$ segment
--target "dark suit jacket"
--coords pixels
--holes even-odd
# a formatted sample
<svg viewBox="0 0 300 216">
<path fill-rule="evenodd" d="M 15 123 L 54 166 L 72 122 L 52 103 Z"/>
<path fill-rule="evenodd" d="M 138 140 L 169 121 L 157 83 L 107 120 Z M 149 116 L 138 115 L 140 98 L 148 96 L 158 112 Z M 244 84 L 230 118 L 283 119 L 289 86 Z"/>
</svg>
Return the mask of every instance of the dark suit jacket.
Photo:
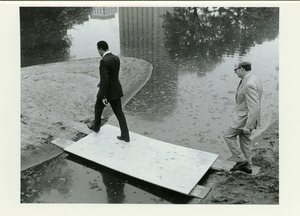
<svg viewBox="0 0 300 216">
<path fill-rule="evenodd" d="M 108 53 L 101 59 L 99 68 L 100 74 L 100 81 L 99 86 L 100 88 L 98 92 L 97 97 L 101 99 L 107 98 L 108 101 L 110 101 L 121 98 L 123 96 L 123 92 L 119 79 L 120 59 L 116 56 L 111 53 Z"/>
</svg>

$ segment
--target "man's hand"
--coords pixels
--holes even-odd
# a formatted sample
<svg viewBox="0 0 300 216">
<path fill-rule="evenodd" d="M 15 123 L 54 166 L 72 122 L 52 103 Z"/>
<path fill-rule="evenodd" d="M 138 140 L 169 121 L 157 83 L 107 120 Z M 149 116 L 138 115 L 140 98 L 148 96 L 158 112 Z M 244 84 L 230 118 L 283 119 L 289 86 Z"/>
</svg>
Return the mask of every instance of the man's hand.
<svg viewBox="0 0 300 216">
<path fill-rule="evenodd" d="M 251 135 L 251 133 L 252 129 L 244 128 L 243 129 L 243 133 L 246 135 L 247 134 Z"/>
<path fill-rule="evenodd" d="M 105 99 L 102 99 L 103 104 L 106 106 L 108 103 L 107 98 L 103 98 Z"/>
</svg>

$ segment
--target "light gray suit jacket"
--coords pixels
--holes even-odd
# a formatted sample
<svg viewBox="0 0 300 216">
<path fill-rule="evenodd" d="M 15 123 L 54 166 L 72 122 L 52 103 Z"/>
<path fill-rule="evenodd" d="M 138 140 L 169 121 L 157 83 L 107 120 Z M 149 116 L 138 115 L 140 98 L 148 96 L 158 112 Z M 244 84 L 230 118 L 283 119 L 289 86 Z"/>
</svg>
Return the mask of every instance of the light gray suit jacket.
<svg viewBox="0 0 300 216">
<path fill-rule="evenodd" d="M 250 72 L 243 78 L 242 82 L 238 88 L 236 92 L 236 102 L 235 109 L 233 117 L 233 122 L 231 125 L 232 128 L 239 129 L 243 129 L 244 127 L 248 129 L 253 129 L 260 125 L 261 100 L 262 95 L 263 91 L 262 83 L 261 82 L 256 75 Z"/>
</svg>

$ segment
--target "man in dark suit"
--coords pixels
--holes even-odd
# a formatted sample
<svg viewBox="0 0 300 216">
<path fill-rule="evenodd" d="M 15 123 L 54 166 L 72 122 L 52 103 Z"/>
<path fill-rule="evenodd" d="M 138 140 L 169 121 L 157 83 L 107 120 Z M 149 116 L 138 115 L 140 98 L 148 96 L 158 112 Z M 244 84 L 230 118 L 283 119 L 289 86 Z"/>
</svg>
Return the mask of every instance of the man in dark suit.
<svg viewBox="0 0 300 216">
<path fill-rule="evenodd" d="M 128 142 L 130 141 L 129 133 L 127 125 L 125 116 L 122 110 L 121 99 L 123 95 L 122 87 L 119 80 L 120 59 L 116 56 L 112 54 L 109 50 L 108 44 L 104 41 L 99 41 L 97 44 L 97 48 L 99 53 L 102 57 L 99 68 L 100 74 L 100 82 L 98 85 L 99 89 L 95 106 L 95 115 L 93 123 L 87 125 L 89 129 L 93 130 L 95 132 L 99 132 L 101 125 L 101 117 L 103 110 L 109 101 L 114 113 L 118 119 L 121 132 L 121 136 L 116 137 L 119 139 Z"/>
</svg>

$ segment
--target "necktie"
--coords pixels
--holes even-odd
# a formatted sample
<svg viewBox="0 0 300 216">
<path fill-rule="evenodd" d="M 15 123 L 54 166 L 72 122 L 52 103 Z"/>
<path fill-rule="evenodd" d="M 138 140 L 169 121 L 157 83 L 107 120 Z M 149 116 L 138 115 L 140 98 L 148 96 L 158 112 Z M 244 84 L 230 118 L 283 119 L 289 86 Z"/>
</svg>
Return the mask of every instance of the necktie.
<svg viewBox="0 0 300 216">
<path fill-rule="evenodd" d="M 244 79 L 241 79 L 237 88 L 237 89 L 238 90 L 243 80 Z M 236 92 L 236 98 L 235 98 L 237 101 L 237 91 Z"/>
<path fill-rule="evenodd" d="M 244 79 L 241 79 L 237 88 L 237 90 L 240 86 L 243 80 Z"/>
</svg>

